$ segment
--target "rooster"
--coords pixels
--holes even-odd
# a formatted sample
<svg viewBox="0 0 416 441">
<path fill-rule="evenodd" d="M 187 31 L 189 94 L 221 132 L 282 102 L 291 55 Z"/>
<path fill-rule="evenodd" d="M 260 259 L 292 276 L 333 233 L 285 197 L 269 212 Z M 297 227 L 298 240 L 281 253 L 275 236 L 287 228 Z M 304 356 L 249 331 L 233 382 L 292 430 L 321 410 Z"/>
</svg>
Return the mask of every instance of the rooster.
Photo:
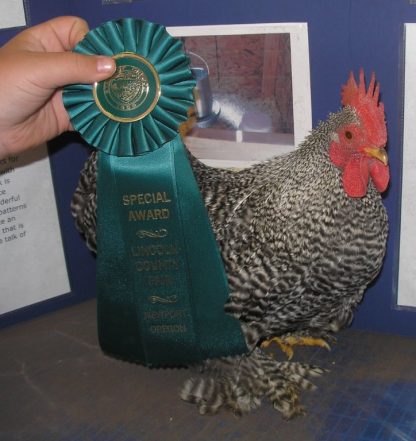
<svg viewBox="0 0 416 441">
<path fill-rule="evenodd" d="M 352 73 L 342 89 L 342 109 L 319 124 L 295 151 L 239 171 L 209 168 L 191 155 L 190 160 L 220 248 L 228 279 L 230 294 L 224 310 L 239 319 L 249 350 L 249 354 L 204 361 L 195 375 L 184 384 L 181 395 L 184 400 L 195 403 L 200 413 L 214 413 L 224 406 L 238 414 L 257 408 L 266 396 L 286 419 L 302 413 L 304 409 L 299 400 L 300 390 L 315 388 L 309 378 L 323 373 L 319 367 L 291 361 L 279 361 L 270 357 L 264 350 L 273 340 L 291 357 L 294 344 L 327 346 L 332 334 L 349 324 L 367 286 L 379 273 L 384 258 L 388 228 L 387 216 L 380 194 L 388 187 L 389 173 L 385 148 L 387 137 L 383 103 L 379 103 L 379 88 L 373 73 L 367 90 L 361 69 L 358 85 Z M 93 152 L 85 166 L 72 201 L 72 210 L 78 229 L 85 235 L 89 249 L 96 250 L 95 228 L 97 155 Z"/>
</svg>

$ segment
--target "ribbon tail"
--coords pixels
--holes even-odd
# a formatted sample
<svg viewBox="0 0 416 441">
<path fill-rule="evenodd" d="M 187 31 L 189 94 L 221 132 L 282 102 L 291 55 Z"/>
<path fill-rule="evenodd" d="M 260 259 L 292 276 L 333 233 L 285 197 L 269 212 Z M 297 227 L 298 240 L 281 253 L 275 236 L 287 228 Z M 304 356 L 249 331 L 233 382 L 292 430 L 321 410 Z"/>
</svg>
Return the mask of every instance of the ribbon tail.
<svg viewBox="0 0 416 441">
<path fill-rule="evenodd" d="M 224 313 L 224 304 L 228 295 L 227 282 L 221 258 L 209 220 L 182 142 L 179 135 L 170 142 L 149 154 L 133 157 L 116 157 L 100 152 L 97 197 L 98 205 L 97 222 L 98 262 L 97 291 L 99 341 L 104 351 L 116 356 L 148 365 L 163 366 L 176 366 L 198 362 L 204 359 L 243 353 L 247 350 L 238 320 Z"/>
</svg>

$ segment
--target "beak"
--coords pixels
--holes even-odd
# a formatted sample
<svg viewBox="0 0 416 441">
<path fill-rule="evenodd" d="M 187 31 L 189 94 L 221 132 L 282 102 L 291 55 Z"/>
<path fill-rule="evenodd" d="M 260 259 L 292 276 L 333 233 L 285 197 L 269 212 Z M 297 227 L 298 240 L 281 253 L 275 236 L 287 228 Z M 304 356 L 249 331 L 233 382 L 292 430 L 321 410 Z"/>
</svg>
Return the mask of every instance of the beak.
<svg viewBox="0 0 416 441">
<path fill-rule="evenodd" d="M 362 152 L 369 157 L 371 157 L 375 158 L 379 160 L 386 166 L 388 165 L 388 156 L 386 151 L 384 148 L 368 147 L 363 147 Z"/>
</svg>

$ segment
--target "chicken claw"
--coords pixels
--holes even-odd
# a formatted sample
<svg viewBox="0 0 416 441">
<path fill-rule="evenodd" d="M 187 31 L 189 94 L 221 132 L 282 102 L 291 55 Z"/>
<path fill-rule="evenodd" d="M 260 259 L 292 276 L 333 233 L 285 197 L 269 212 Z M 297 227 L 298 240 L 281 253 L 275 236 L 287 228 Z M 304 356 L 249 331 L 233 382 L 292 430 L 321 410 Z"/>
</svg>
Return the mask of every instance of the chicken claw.
<svg viewBox="0 0 416 441">
<path fill-rule="evenodd" d="M 324 340 L 320 338 L 316 338 L 308 336 L 296 336 L 291 335 L 283 337 L 273 337 L 261 343 L 261 348 L 267 348 L 273 342 L 277 344 L 284 353 L 285 353 L 290 361 L 293 357 L 294 353 L 293 346 L 297 345 L 306 346 L 315 346 L 322 347 L 330 351 L 330 345 Z"/>
</svg>

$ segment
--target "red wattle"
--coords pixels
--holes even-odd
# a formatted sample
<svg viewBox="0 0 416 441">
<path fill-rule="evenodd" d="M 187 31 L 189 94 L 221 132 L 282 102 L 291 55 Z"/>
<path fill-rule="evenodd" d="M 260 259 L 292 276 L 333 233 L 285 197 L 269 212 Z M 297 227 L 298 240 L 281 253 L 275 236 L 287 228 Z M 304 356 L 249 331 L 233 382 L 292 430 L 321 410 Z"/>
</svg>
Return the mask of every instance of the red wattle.
<svg viewBox="0 0 416 441">
<path fill-rule="evenodd" d="M 369 165 L 369 171 L 373 182 L 376 188 L 380 192 L 384 192 L 388 186 L 389 180 L 389 167 L 377 160 L 372 160 Z"/>
<path fill-rule="evenodd" d="M 368 164 L 366 159 L 360 156 L 351 157 L 344 169 L 343 176 L 343 183 L 344 189 L 348 196 L 353 197 L 362 197 L 366 195 L 367 189 L 368 184 L 369 174 Z"/>
</svg>

